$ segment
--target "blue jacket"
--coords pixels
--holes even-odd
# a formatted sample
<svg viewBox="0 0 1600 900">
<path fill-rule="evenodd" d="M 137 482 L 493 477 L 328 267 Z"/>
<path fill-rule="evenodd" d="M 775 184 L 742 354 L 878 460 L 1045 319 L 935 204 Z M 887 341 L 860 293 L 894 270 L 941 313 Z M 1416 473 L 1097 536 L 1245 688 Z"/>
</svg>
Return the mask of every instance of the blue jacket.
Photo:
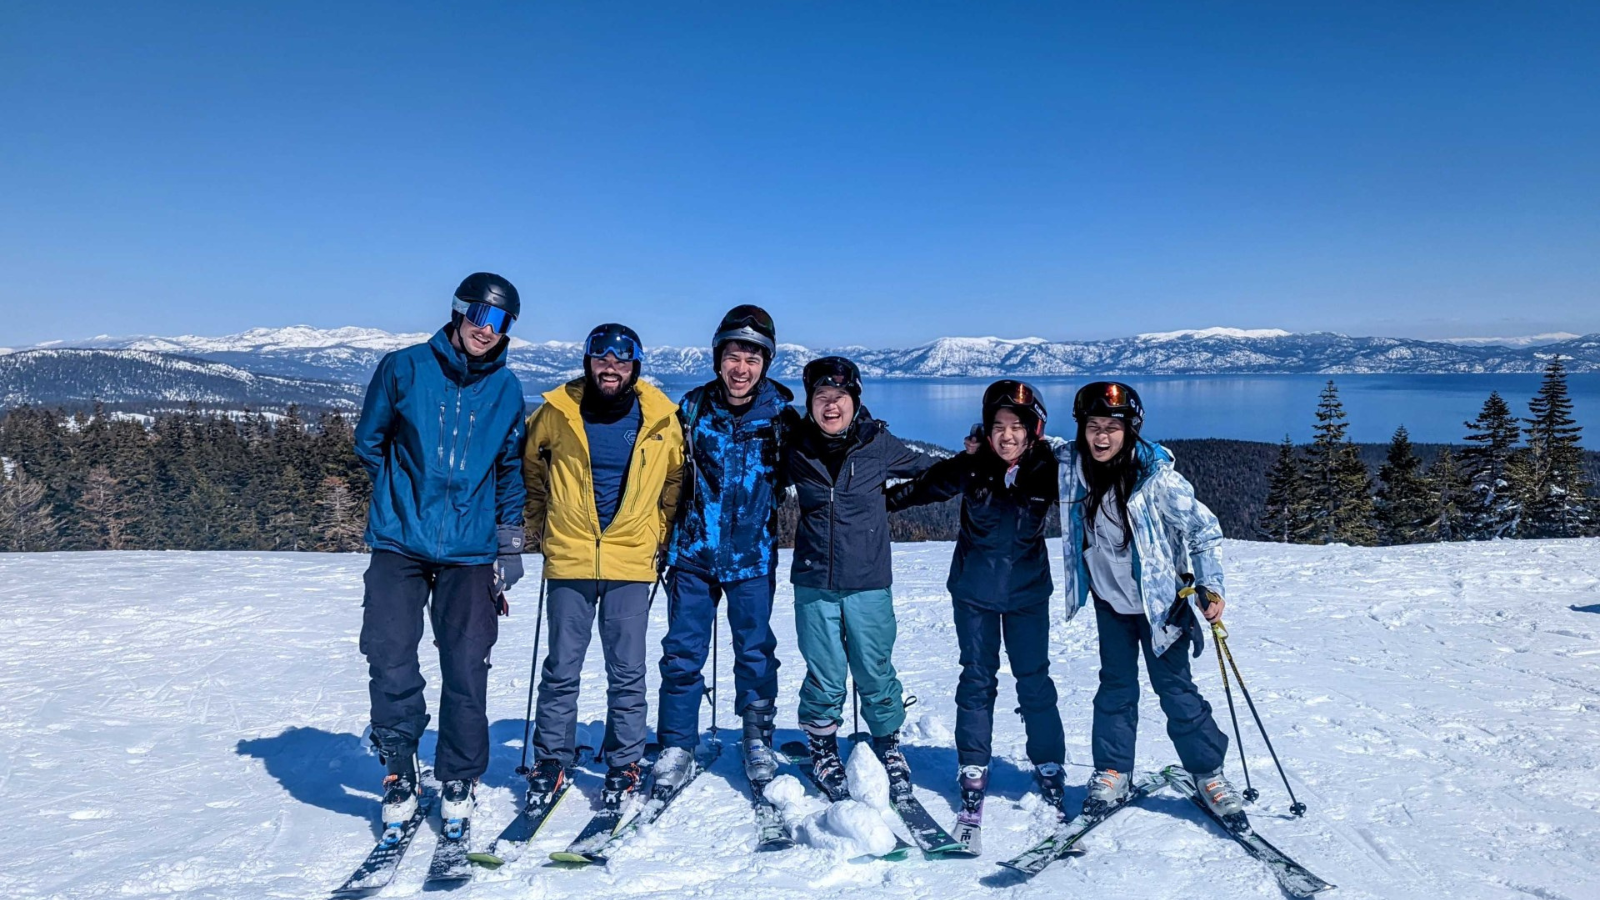
<svg viewBox="0 0 1600 900">
<path fill-rule="evenodd" d="M 790 404 L 794 395 L 782 384 L 763 378 L 749 409 L 737 418 L 722 399 L 721 383 L 715 381 L 690 391 L 680 402 L 679 413 L 686 437 L 688 463 L 693 477 L 684 479 L 690 495 L 680 501 L 678 517 L 668 561 L 670 565 L 727 583 L 770 575 L 776 560 L 777 510 L 786 486 L 781 462 L 784 439 L 800 420 Z"/>
<path fill-rule="evenodd" d="M 1168 624 L 1169 613 L 1185 583 L 1182 575 L 1193 574 L 1196 583 L 1226 597 L 1221 551 L 1223 532 L 1215 515 L 1196 498 L 1191 484 L 1175 470 L 1171 453 L 1159 445 L 1141 442 L 1136 450 L 1141 473 L 1126 508 L 1133 531 L 1133 569 L 1146 617 L 1151 625 L 1153 651 L 1160 656 L 1184 633 L 1181 628 Z M 1050 440 L 1059 464 L 1068 620 L 1085 604 L 1089 595 L 1089 580 L 1083 557 L 1086 531 L 1083 502 L 1088 492 L 1074 442 L 1054 439 Z"/>
<path fill-rule="evenodd" d="M 522 525 L 525 490 L 521 474 L 524 399 L 519 379 L 505 366 L 505 344 L 487 359 L 472 362 L 450 343 L 448 326 L 434 335 L 428 342 L 389 353 L 380 362 L 368 388 L 354 437 L 356 453 L 372 480 L 373 490 L 365 541 L 373 550 L 385 550 L 432 563 L 464 565 L 493 563 L 497 554 L 497 525 Z"/>
</svg>

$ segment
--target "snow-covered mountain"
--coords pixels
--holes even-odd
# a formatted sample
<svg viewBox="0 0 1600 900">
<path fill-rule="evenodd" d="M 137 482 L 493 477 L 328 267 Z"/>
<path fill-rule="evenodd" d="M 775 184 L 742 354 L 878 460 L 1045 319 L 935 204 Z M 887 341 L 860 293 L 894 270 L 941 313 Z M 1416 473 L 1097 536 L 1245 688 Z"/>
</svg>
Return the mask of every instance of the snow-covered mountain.
<svg viewBox="0 0 1600 900">
<path fill-rule="evenodd" d="M 1524 347 L 1545 346 L 1572 340 L 1583 336 L 1567 332 L 1553 332 L 1541 334 L 1513 337 L 1462 337 L 1445 339 L 1446 343 L 1464 346 L 1483 346 Z"/>
<path fill-rule="evenodd" d="M 0 357 L 0 410 L 25 404 L 79 408 L 101 401 L 108 409 L 181 410 L 192 404 L 202 409 L 235 409 L 282 410 L 292 404 L 312 408 L 355 410 L 361 402 L 361 387 L 351 383 L 261 374 L 221 362 L 146 350 L 46 349 L 22 351 Z"/>
<path fill-rule="evenodd" d="M 1552 356 L 1562 356 L 1574 372 L 1600 371 L 1600 336 L 1543 335 L 1538 339 L 1466 339 L 1435 341 L 1380 337 L 1354 337 L 1330 332 L 1292 333 L 1275 329 L 1207 328 L 1092 341 L 1053 341 L 1041 338 L 946 337 L 912 348 L 816 348 L 783 343 L 774 370 L 777 377 L 794 381 L 806 361 L 828 353 L 843 353 L 856 361 L 866 376 L 875 378 L 1028 377 L 1092 374 L 1445 374 L 1538 372 Z M 427 340 L 427 333 L 398 334 L 367 328 L 319 329 L 295 326 L 275 329 L 261 328 L 223 337 L 181 336 L 98 337 L 78 342 L 54 341 L 40 348 L 171 355 L 221 363 L 246 372 L 300 381 L 364 385 L 384 353 Z M 581 372 L 581 344 L 563 341 L 531 342 L 513 338 L 509 364 L 531 391 Z M 709 347 L 649 347 L 645 373 L 662 381 L 711 376 Z M 37 395 L 10 391 L 28 402 L 50 402 Z"/>
</svg>

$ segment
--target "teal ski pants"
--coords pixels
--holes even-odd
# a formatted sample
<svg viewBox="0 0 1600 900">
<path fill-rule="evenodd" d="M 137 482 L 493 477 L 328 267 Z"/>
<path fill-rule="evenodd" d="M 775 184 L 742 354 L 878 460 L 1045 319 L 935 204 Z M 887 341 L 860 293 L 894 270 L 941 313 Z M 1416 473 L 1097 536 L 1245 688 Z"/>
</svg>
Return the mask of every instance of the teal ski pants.
<svg viewBox="0 0 1600 900">
<path fill-rule="evenodd" d="M 840 725 L 847 696 L 847 676 L 853 676 L 860 697 L 861 713 L 872 736 L 888 735 L 901 727 L 905 718 L 903 688 L 891 659 L 897 631 L 890 589 L 849 592 L 832 591 L 796 586 L 795 591 L 796 626 L 799 648 L 808 669 L 800 693 L 798 713 L 801 726 Z"/>
</svg>

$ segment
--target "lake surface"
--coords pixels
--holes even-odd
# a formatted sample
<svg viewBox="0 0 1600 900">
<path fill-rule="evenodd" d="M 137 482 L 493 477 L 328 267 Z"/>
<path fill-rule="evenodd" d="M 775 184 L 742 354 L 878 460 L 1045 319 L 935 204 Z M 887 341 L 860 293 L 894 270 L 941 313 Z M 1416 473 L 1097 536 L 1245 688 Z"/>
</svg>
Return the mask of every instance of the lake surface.
<svg viewBox="0 0 1600 900">
<path fill-rule="evenodd" d="M 1278 442 L 1287 434 L 1297 442 L 1311 440 L 1319 396 L 1330 375 L 1229 375 L 1225 376 L 1137 376 L 1120 378 L 1138 390 L 1146 406 L 1146 435 L 1152 439 L 1217 438 Z M 1453 375 L 1333 375 L 1345 408 L 1350 436 L 1358 442 L 1386 442 L 1402 423 L 1416 442 L 1460 443 L 1466 431 L 1463 422 L 1475 418 L 1491 391 L 1499 391 L 1517 416 L 1527 416 L 1527 404 L 1542 382 L 1539 374 Z M 944 378 L 940 379 L 887 379 L 866 382 L 862 399 L 874 415 L 889 422 L 896 435 L 955 447 L 978 417 L 982 393 L 992 378 Z M 1568 382 L 1576 420 L 1585 427 L 1585 446 L 1600 447 L 1600 373 L 1570 375 Z M 1070 434 L 1072 398 L 1080 385 L 1096 379 L 1093 375 L 1028 379 L 1040 391 L 1051 413 L 1051 433 Z M 663 385 L 675 399 L 694 384 L 674 380 Z"/>
</svg>

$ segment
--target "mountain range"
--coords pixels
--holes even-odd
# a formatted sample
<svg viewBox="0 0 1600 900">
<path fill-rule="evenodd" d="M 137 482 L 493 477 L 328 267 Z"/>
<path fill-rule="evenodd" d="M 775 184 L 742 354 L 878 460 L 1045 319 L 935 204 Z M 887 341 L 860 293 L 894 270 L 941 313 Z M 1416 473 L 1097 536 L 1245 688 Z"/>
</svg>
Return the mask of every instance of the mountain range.
<svg viewBox="0 0 1600 900">
<path fill-rule="evenodd" d="M 1426 340 L 1258 329 L 1210 328 L 1092 341 L 949 337 L 911 348 L 813 348 L 783 343 L 773 370 L 776 378 L 796 381 L 803 363 L 830 352 L 850 356 L 868 378 L 907 378 L 1104 375 L 1321 374 L 1444 374 L 1537 372 L 1559 355 L 1573 372 L 1600 372 L 1600 335 L 1555 334 L 1524 338 Z M 353 327 L 326 329 L 297 326 L 255 329 L 223 337 L 179 336 L 102 337 L 0 351 L 0 406 L 31 404 L 79 406 L 97 400 L 112 406 L 177 409 L 192 402 L 203 407 L 280 409 L 290 404 L 348 410 L 359 404 L 361 390 L 384 353 L 427 340 L 429 335 Z M 581 371 L 581 344 L 574 342 L 533 343 L 512 338 L 508 362 L 531 394 Z M 647 347 L 646 375 L 665 382 L 711 377 L 710 347 Z"/>
</svg>

